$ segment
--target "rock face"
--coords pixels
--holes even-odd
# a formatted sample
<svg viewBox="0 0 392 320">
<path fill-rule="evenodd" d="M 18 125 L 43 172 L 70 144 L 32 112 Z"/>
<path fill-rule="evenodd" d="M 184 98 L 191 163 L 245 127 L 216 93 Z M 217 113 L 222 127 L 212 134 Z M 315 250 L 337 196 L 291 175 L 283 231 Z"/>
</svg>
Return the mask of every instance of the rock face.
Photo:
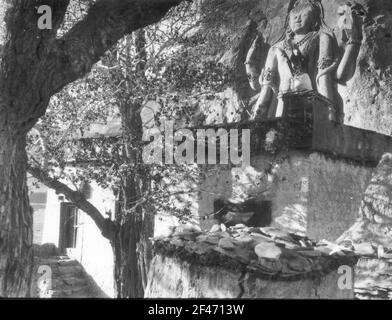
<svg viewBox="0 0 392 320">
<path fill-rule="evenodd" d="M 385 154 L 377 167 L 365 192 L 360 207 L 358 221 L 339 238 L 338 242 L 349 240 L 355 243 L 368 242 L 376 246 L 380 245 L 392 250 L 392 234 L 391 230 L 392 222 L 392 154 Z"/>
<path fill-rule="evenodd" d="M 362 254 L 368 257 L 364 259 L 361 259 L 356 268 L 356 274 L 358 279 L 356 286 L 359 297 L 365 299 L 392 299 L 392 286 L 391 282 L 392 276 L 391 270 L 392 252 L 392 160 L 392 154 L 385 154 L 377 167 L 369 184 L 365 192 L 360 208 L 359 214 L 360 216 L 356 223 L 344 233 L 338 240 L 339 243 L 344 243 L 351 242 L 356 249 Z"/>
<path fill-rule="evenodd" d="M 363 0 L 358 2 L 362 3 L 367 10 L 368 14 L 368 18 L 364 26 L 364 39 L 358 60 L 358 69 L 352 80 L 346 86 L 342 86 L 340 90 L 344 104 L 345 117 L 346 123 L 355 126 L 388 134 L 392 134 L 391 128 L 392 114 L 390 111 L 390 103 L 392 96 L 392 57 L 390 53 L 392 49 L 392 2 L 385 0 Z M 327 14 L 331 12 L 335 3 L 344 1 L 331 1 L 323 1 L 327 10 Z"/>
<path fill-rule="evenodd" d="M 392 154 L 385 154 L 381 160 L 367 188 L 360 208 L 362 216 L 373 222 L 381 224 L 384 223 L 392 223 Z"/>
<path fill-rule="evenodd" d="M 392 260 L 368 258 L 361 258 L 355 269 L 356 271 L 356 278 L 355 285 L 356 297 L 359 299 L 387 299 L 392 300 Z"/>
<path fill-rule="evenodd" d="M 189 234 L 175 231 L 171 237 L 154 239 L 155 257 L 151 265 L 148 284 L 145 297 L 152 298 L 290 298 L 307 298 L 314 299 L 321 298 L 342 299 L 353 298 L 354 294 L 353 288 L 347 289 L 338 287 L 338 280 L 340 276 L 338 270 L 341 265 L 354 266 L 357 260 L 357 254 L 350 248 L 337 246 L 331 243 L 325 242 L 316 243 L 305 237 L 275 228 L 250 228 L 239 225 L 226 230 L 209 233 L 194 231 L 195 235 L 194 240 L 190 240 Z"/>
</svg>

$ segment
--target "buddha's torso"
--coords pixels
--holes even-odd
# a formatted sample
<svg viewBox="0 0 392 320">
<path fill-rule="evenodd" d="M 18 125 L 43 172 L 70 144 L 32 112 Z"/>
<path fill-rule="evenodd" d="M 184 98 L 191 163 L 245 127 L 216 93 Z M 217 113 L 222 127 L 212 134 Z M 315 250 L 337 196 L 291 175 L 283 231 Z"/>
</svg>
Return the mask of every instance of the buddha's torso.
<svg viewBox="0 0 392 320">
<path fill-rule="evenodd" d="M 319 32 L 313 32 L 308 34 L 293 48 L 290 44 L 288 38 L 278 43 L 274 46 L 276 51 L 279 77 L 279 93 L 296 92 L 308 90 L 317 90 L 316 78 L 318 70 L 317 68 L 319 56 Z M 295 49 L 296 46 L 298 50 Z"/>
</svg>

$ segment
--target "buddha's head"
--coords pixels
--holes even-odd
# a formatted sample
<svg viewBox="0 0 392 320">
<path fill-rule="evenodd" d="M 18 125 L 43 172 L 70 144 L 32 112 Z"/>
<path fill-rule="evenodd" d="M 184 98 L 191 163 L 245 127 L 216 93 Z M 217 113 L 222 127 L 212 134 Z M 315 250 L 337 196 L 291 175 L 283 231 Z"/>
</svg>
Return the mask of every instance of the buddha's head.
<svg viewBox="0 0 392 320">
<path fill-rule="evenodd" d="M 289 32 L 298 35 L 302 34 L 306 34 L 313 31 L 318 31 L 322 23 L 323 16 L 320 2 L 316 0 L 298 0 L 295 4 L 292 10 L 290 11 L 288 19 Z"/>
</svg>

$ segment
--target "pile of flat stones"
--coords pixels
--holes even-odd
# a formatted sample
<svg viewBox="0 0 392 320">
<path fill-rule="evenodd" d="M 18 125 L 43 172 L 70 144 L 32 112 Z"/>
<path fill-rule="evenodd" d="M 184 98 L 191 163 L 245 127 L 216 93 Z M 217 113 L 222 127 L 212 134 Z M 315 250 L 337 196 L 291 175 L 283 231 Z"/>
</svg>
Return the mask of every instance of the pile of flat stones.
<svg viewBox="0 0 392 320">
<path fill-rule="evenodd" d="M 354 244 L 357 252 L 361 255 L 361 259 L 357 263 L 355 271 L 355 297 L 358 299 L 369 300 L 392 300 L 392 250 L 381 246 L 382 245 L 375 246 L 374 243 L 364 242 L 360 244 Z"/>
<path fill-rule="evenodd" d="M 361 258 L 356 266 L 355 281 L 355 295 L 357 299 L 369 300 L 392 300 L 392 260 L 368 258 Z"/>
<path fill-rule="evenodd" d="M 295 278 L 302 275 L 308 276 L 312 273 L 325 273 L 336 269 L 342 265 L 355 265 L 358 259 L 358 255 L 352 245 L 342 246 L 326 241 L 315 242 L 306 237 L 279 229 L 271 227 L 259 228 L 242 225 L 227 228 L 223 225 L 216 225 L 208 232 L 202 232 L 192 227 L 182 226 L 174 228 L 169 236 L 157 238 L 153 240 L 155 251 L 168 256 L 173 256 L 194 263 L 200 263 L 204 265 L 219 266 L 224 265 L 229 268 L 238 268 L 264 276 L 280 278 Z"/>
</svg>

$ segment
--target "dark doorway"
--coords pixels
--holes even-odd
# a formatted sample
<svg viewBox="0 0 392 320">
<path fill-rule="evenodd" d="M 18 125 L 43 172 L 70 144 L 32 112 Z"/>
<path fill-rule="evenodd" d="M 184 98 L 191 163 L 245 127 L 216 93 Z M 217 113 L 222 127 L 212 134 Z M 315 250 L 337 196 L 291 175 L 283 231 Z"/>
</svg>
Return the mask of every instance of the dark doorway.
<svg viewBox="0 0 392 320">
<path fill-rule="evenodd" d="M 60 229 L 59 248 L 61 253 L 66 253 L 66 248 L 76 248 L 78 236 L 79 214 L 77 207 L 71 203 L 61 203 L 60 214 Z"/>
<path fill-rule="evenodd" d="M 237 224 L 243 224 L 249 227 L 265 227 L 270 225 L 272 221 L 272 216 L 271 201 L 257 201 L 253 199 L 250 199 L 241 203 L 234 203 L 227 200 L 217 199 L 214 203 L 214 218 L 216 222 L 225 224 L 228 227 L 233 226 Z"/>
</svg>

